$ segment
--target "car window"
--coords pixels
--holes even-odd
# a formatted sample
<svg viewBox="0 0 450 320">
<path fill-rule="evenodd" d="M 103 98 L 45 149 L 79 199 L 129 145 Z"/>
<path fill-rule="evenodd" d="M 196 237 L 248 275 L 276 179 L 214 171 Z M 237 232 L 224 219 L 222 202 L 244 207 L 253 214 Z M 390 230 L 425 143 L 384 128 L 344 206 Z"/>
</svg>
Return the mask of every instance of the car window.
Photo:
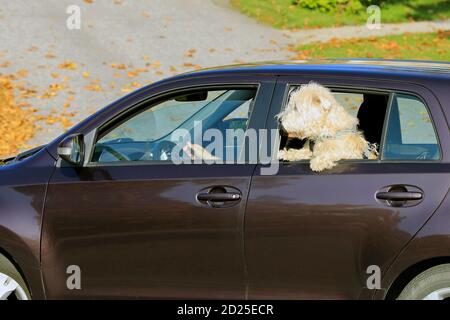
<svg viewBox="0 0 450 320">
<path fill-rule="evenodd" d="M 361 131 L 365 139 L 375 147 L 378 152 L 381 144 L 383 130 L 389 98 L 389 94 L 385 93 L 351 89 L 331 89 L 333 95 L 336 100 L 345 110 L 348 114 L 357 119 L 358 124 L 357 129 Z M 290 137 L 288 133 L 280 127 L 280 134 L 281 136 L 279 149 L 301 149 L 305 145 L 305 141 Z M 300 86 L 294 86 L 290 88 L 290 95 L 287 104 L 291 98 L 292 94 Z"/>
<path fill-rule="evenodd" d="M 339 103 L 345 108 L 347 112 L 353 116 L 357 117 L 358 111 L 360 107 L 364 100 L 364 95 L 363 93 L 341 92 L 333 92 L 334 96 Z"/>
<path fill-rule="evenodd" d="M 214 129 L 226 136 L 226 130 L 247 129 L 250 115 L 256 92 L 255 88 L 247 89 L 198 90 L 177 95 L 151 106 L 132 116 L 118 121 L 118 124 L 106 130 L 100 134 L 95 146 L 92 161 L 98 163 L 141 161 L 170 161 L 172 148 L 180 141 L 174 141 L 172 134 L 177 130 L 183 130 L 188 133 L 191 139 L 186 139 L 194 145 L 193 150 L 188 149 L 189 156 L 194 158 L 207 147 L 208 142 L 201 139 L 205 130 Z M 223 144 L 223 150 L 213 150 L 208 153 L 211 157 L 225 157 L 228 148 L 232 148 L 234 158 L 238 157 L 240 146 L 236 143 L 232 145 Z M 200 126 L 200 139 L 195 139 L 198 132 Z"/>
<path fill-rule="evenodd" d="M 403 94 L 395 94 L 393 98 L 386 135 L 386 139 L 383 156 L 384 160 L 436 160 L 440 159 L 440 150 L 435 130 L 429 113 L 427 108 L 421 100 L 414 96 Z"/>
</svg>

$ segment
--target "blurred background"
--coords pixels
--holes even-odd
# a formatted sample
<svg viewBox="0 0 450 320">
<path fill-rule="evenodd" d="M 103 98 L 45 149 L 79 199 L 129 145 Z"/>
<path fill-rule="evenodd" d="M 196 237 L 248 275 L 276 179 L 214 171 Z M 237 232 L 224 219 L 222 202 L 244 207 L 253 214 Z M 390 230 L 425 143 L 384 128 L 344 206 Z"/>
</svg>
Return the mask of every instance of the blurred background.
<svg viewBox="0 0 450 320">
<path fill-rule="evenodd" d="M 212 66 L 271 60 L 296 60 L 326 58 L 372 58 L 450 61 L 450 0 L 392 0 L 386 1 L 364 0 L 40 0 L 0 0 L 0 158 L 31 147 L 47 143 L 79 121 L 122 96 L 138 88 L 176 74 Z"/>
</svg>

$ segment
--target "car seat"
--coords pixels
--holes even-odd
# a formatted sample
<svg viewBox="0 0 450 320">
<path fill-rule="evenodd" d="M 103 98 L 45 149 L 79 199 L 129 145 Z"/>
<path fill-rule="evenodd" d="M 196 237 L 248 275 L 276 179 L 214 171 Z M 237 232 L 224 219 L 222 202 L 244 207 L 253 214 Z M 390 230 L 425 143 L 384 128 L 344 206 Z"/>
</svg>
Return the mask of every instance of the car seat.
<svg viewBox="0 0 450 320">
<path fill-rule="evenodd" d="M 389 96 L 385 95 L 377 94 L 364 94 L 364 100 L 361 105 L 358 112 L 357 117 L 359 120 L 359 124 L 358 128 L 363 132 L 365 137 L 368 142 L 373 143 L 380 145 L 385 118 L 388 102 Z"/>
</svg>

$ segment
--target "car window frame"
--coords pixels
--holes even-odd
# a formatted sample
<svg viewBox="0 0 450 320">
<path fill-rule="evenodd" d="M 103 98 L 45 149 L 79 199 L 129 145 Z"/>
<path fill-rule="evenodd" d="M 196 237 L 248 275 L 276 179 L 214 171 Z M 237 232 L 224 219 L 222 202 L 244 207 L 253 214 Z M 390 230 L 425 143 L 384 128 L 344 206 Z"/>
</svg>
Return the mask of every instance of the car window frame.
<svg viewBox="0 0 450 320">
<path fill-rule="evenodd" d="M 337 165 L 346 164 L 380 164 L 411 163 L 415 164 L 426 163 L 442 163 L 444 159 L 444 151 L 440 136 L 433 113 L 426 100 L 418 93 L 402 89 L 380 88 L 369 86 L 361 86 L 350 84 L 342 84 L 330 82 L 327 78 L 320 79 L 317 75 L 308 80 L 306 78 L 298 81 L 289 81 L 289 79 L 276 83 L 284 86 L 284 91 L 281 103 L 280 111 L 287 104 L 292 87 L 298 87 L 312 81 L 317 82 L 331 90 L 347 90 L 352 93 L 362 92 L 377 93 L 383 93 L 389 95 L 388 103 L 384 120 L 378 159 L 374 160 L 366 159 L 345 159 L 337 161 Z M 381 159 L 384 152 L 385 141 L 387 137 L 387 129 L 391 112 L 393 101 L 395 94 L 402 94 L 416 97 L 424 104 L 430 117 L 438 144 L 440 159 L 417 160 L 407 159 Z M 272 153 L 272 162 L 278 161 L 277 156 L 280 145 L 280 136 L 279 132 L 274 144 L 271 149 L 277 151 Z M 293 165 L 300 164 L 305 165 L 309 164 L 311 160 L 297 160 L 299 161 L 279 162 L 284 164 Z M 339 80 L 356 80 L 356 78 L 339 78 Z M 379 81 L 379 79 L 369 79 L 372 80 Z M 266 127 L 270 123 L 266 122 Z M 291 78 L 289 75 L 285 78 Z M 279 131 L 279 123 L 277 127 Z"/>
<path fill-rule="evenodd" d="M 421 96 L 416 93 L 412 93 L 394 90 L 391 94 L 387 110 L 387 116 L 385 117 L 385 121 L 383 129 L 382 142 L 382 146 L 380 146 L 380 159 L 382 162 L 395 163 L 399 162 L 404 163 L 413 163 L 442 162 L 443 158 L 443 151 L 439 133 L 436 126 L 435 121 L 433 114 L 425 100 Z M 390 119 L 392 115 L 391 111 L 393 106 L 395 96 L 399 94 L 416 98 L 422 103 L 425 108 L 430 119 L 434 134 L 437 141 L 439 153 L 439 159 L 414 160 L 402 159 L 383 159 L 384 149 L 386 145 L 387 136 L 387 132 L 389 124 Z"/>
<path fill-rule="evenodd" d="M 251 128 L 254 121 L 257 102 L 264 89 L 262 82 L 252 81 L 247 82 L 235 82 L 189 85 L 172 88 L 158 93 L 157 94 L 143 99 L 102 122 L 97 128 L 85 136 L 86 153 L 83 167 L 119 167 L 158 165 L 175 165 L 172 161 L 160 160 L 127 161 L 105 162 L 101 163 L 92 161 L 96 144 L 102 132 L 102 130 L 110 126 L 117 126 L 127 121 L 133 117 L 172 97 L 185 93 L 198 90 L 243 89 L 256 89 L 255 98 L 255 104 L 249 119 L 249 124 L 247 129 Z M 236 164 L 240 165 L 255 164 L 242 161 L 243 157 L 241 153 L 237 162 L 232 164 L 222 163 L 228 165 L 232 165 Z M 201 164 L 192 163 L 179 165 L 215 165 L 202 162 Z M 267 110 L 260 110 L 263 112 L 268 112 L 271 101 L 268 102 Z"/>
</svg>

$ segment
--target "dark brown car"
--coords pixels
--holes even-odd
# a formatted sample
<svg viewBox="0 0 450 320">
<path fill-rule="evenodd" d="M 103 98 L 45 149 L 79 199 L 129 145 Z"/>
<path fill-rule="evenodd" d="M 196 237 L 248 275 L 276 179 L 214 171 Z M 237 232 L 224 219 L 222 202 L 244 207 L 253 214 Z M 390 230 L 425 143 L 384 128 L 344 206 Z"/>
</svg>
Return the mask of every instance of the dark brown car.
<svg viewBox="0 0 450 320">
<path fill-rule="evenodd" d="M 447 195 L 450 185 L 450 146 L 448 118 L 450 114 L 450 63 L 362 60 L 247 65 L 200 71 L 160 82 L 128 95 L 92 116 L 46 146 L 22 154 L 13 159 L 6 159 L 0 169 L 0 298 L 113 298 L 336 299 L 430 299 L 450 297 L 450 199 Z M 375 160 L 342 160 L 332 169 L 318 173 L 312 172 L 307 161 L 277 163 L 277 150 L 292 142 L 283 135 L 276 116 L 288 101 L 291 90 L 311 81 L 327 86 L 346 109 L 359 118 L 359 127 L 368 141 L 379 146 L 379 158 Z M 213 150 L 207 145 L 231 130 L 257 133 L 256 139 L 232 137 Z M 203 151 L 214 161 L 175 161 L 183 152 L 192 154 Z M 194 139 L 189 143 L 180 132 Z M 205 129 L 212 129 L 206 138 Z"/>
</svg>

